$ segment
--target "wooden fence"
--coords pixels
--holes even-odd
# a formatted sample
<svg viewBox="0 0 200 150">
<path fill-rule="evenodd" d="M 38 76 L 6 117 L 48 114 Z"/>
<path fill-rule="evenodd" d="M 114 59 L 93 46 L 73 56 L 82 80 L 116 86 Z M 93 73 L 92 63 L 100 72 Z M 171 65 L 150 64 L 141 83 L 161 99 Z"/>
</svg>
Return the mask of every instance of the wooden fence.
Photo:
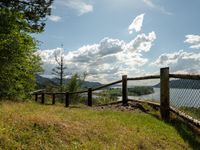
<svg viewBox="0 0 200 150">
<path fill-rule="evenodd" d="M 160 104 L 150 103 L 152 102 L 138 101 L 139 102 L 143 102 L 148 103 L 152 105 L 159 106 L 160 108 L 160 112 L 162 119 L 167 120 L 171 119 L 170 118 L 170 111 L 180 115 L 181 117 L 186 118 L 188 119 L 187 115 L 184 115 L 177 110 L 171 107 L 170 106 L 170 95 L 169 90 L 170 92 L 169 83 L 169 79 L 172 78 L 191 79 L 200 80 L 200 75 L 193 75 L 173 74 L 169 74 L 169 69 L 168 67 L 166 68 L 161 68 L 160 71 L 160 75 L 156 75 L 140 77 L 128 78 L 127 75 L 123 75 L 121 80 L 116 81 L 99 87 L 94 88 L 90 88 L 87 90 L 72 92 L 58 92 L 54 93 L 50 92 L 46 92 L 44 89 L 32 92 L 31 94 L 36 96 L 35 97 L 35 101 L 39 101 L 38 100 L 39 95 L 41 98 L 41 103 L 44 104 L 45 102 L 45 95 L 51 95 L 52 97 L 52 104 L 55 104 L 55 96 L 58 95 L 65 95 L 65 107 L 69 107 L 70 103 L 70 95 L 77 94 L 87 93 L 88 96 L 87 101 L 87 105 L 91 107 L 93 105 L 92 94 L 95 91 L 117 84 L 122 83 L 122 105 L 127 105 L 129 100 L 128 98 L 127 81 L 141 80 L 156 79 L 160 79 Z M 200 122 L 196 120 L 194 121 L 194 119 L 192 122 L 197 122 L 194 124 L 200 127 Z M 191 121 L 191 117 L 189 120 Z"/>
</svg>

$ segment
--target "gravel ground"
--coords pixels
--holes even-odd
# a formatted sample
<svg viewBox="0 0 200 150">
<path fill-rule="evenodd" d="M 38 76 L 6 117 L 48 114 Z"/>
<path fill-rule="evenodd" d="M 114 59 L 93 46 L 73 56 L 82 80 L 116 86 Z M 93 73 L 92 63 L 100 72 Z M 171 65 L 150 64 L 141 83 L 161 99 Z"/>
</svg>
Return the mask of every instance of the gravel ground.
<svg viewBox="0 0 200 150">
<path fill-rule="evenodd" d="M 147 113 L 152 109 L 154 109 L 147 104 L 142 104 L 138 102 L 134 102 L 132 101 L 127 103 L 129 104 L 125 106 L 122 105 L 122 103 L 117 103 L 104 105 L 100 106 L 94 107 L 94 109 L 101 110 L 110 110 L 125 111 L 132 111 L 143 112 Z"/>
</svg>

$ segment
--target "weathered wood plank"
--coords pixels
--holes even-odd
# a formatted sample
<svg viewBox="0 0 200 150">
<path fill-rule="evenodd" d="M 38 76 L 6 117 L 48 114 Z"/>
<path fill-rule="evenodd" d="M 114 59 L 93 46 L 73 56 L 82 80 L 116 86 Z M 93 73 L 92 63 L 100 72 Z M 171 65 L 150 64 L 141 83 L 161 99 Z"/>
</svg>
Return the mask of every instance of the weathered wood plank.
<svg viewBox="0 0 200 150">
<path fill-rule="evenodd" d="M 88 106 L 90 106 L 91 108 L 92 104 L 92 88 L 89 88 L 88 91 Z"/>
<path fill-rule="evenodd" d="M 69 92 L 69 94 L 76 94 L 87 93 L 89 91 L 87 90 L 83 90 L 81 91 Z"/>
<path fill-rule="evenodd" d="M 200 80 L 200 75 L 196 75 L 182 74 L 169 74 L 170 79 L 171 78 L 175 78 L 188 79 Z"/>
<path fill-rule="evenodd" d="M 41 95 L 41 103 L 44 104 L 45 94 L 43 92 Z"/>
<path fill-rule="evenodd" d="M 37 90 L 29 93 L 31 94 L 29 95 L 37 94 L 35 93 L 40 93 L 45 91 L 45 89 L 39 89 L 41 90 Z"/>
<path fill-rule="evenodd" d="M 69 103 L 70 99 L 69 92 L 66 92 L 65 95 L 65 107 L 69 107 Z"/>
<path fill-rule="evenodd" d="M 113 82 L 99 87 L 95 88 L 93 88 L 93 91 L 99 90 L 113 85 L 117 84 L 122 82 L 122 80 L 120 80 Z"/>
<path fill-rule="evenodd" d="M 170 104 L 169 91 L 169 68 L 161 68 L 160 71 L 160 111 L 162 119 L 166 120 L 167 122 L 170 118 L 170 107 L 169 102 Z"/>
<path fill-rule="evenodd" d="M 170 107 L 170 111 L 171 111 L 177 115 L 181 117 L 185 120 L 194 125 L 198 127 L 200 127 L 200 121 L 195 119 L 188 115 L 187 115 L 183 112 L 176 109 L 172 107 Z"/>
<path fill-rule="evenodd" d="M 127 83 L 127 75 L 123 75 L 122 78 L 122 97 L 123 105 L 127 105 L 127 104 L 128 100 L 127 102 L 128 98 L 128 94 Z"/>
<path fill-rule="evenodd" d="M 127 80 L 140 80 L 153 79 L 159 79 L 160 77 L 160 75 L 153 75 L 149 76 L 139 77 L 127 78 Z"/>
<path fill-rule="evenodd" d="M 52 97 L 52 103 L 54 106 L 55 102 L 55 94 L 53 92 Z"/>
<path fill-rule="evenodd" d="M 35 100 L 37 103 L 38 99 L 38 95 L 39 94 L 35 93 Z"/>
</svg>

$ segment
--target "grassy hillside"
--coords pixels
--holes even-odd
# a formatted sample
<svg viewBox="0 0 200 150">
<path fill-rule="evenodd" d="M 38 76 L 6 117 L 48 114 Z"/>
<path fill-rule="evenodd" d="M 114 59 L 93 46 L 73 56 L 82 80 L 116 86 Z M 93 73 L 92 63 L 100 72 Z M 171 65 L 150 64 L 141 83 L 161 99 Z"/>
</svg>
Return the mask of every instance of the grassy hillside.
<svg viewBox="0 0 200 150">
<path fill-rule="evenodd" d="M 79 108 L 74 107 L 72 108 L 65 108 L 61 106 L 42 105 L 30 102 L 28 103 L 18 103 L 4 102 L 0 104 L 0 149 L 6 150 L 13 149 L 22 149 L 35 150 L 39 149 L 44 150 L 54 149 L 52 150 L 71 149 L 73 150 L 78 149 L 89 149 L 93 150 L 98 149 L 108 150 L 123 149 L 171 149 L 191 149 L 197 147 L 200 142 L 200 138 L 194 135 L 183 125 L 181 130 L 185 128 L 184 135 L 177 128 L 158 119 L 148 114 L 137 112 L 123 112 L 107 110 L 99 110 L 84 108 L 85 107 Z M 191 140 L 193 140 L 194 144 L 191 144 Z"/>
</svg>

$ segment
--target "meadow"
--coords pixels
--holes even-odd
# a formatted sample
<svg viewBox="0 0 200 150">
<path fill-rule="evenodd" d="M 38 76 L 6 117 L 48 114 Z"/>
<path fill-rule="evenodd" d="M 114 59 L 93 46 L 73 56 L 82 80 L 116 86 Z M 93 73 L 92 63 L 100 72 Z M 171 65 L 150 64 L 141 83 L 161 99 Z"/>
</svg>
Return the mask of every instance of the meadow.
<svg viewBox="0 0 200 150">
<path fill-rule="evenodd" d="M 72 150 L 79 149 L 92 149 L 90 150 L 101 149 L 117 150 L 126 149 L 126 150 L 133 149 L 186 149 L 198 149 L 200 141 L 200 137 L 192 132 L 188 126 L 183 123 L 173 121 L 169 123 L 163 121 L 154 115 L 137 111 L 123 112 L 121 111 L 91 108 L 84 106 L 72 106 L 68 108 L 63 107 L 61 104 L 53 105 L 43 105 L 33 102 L 0 102 L 0 149 L 4 150 L 17 149 L 40 150 L 38 149 L 47 150 L 57 150 L 68 149 Z"/>
</svg>

